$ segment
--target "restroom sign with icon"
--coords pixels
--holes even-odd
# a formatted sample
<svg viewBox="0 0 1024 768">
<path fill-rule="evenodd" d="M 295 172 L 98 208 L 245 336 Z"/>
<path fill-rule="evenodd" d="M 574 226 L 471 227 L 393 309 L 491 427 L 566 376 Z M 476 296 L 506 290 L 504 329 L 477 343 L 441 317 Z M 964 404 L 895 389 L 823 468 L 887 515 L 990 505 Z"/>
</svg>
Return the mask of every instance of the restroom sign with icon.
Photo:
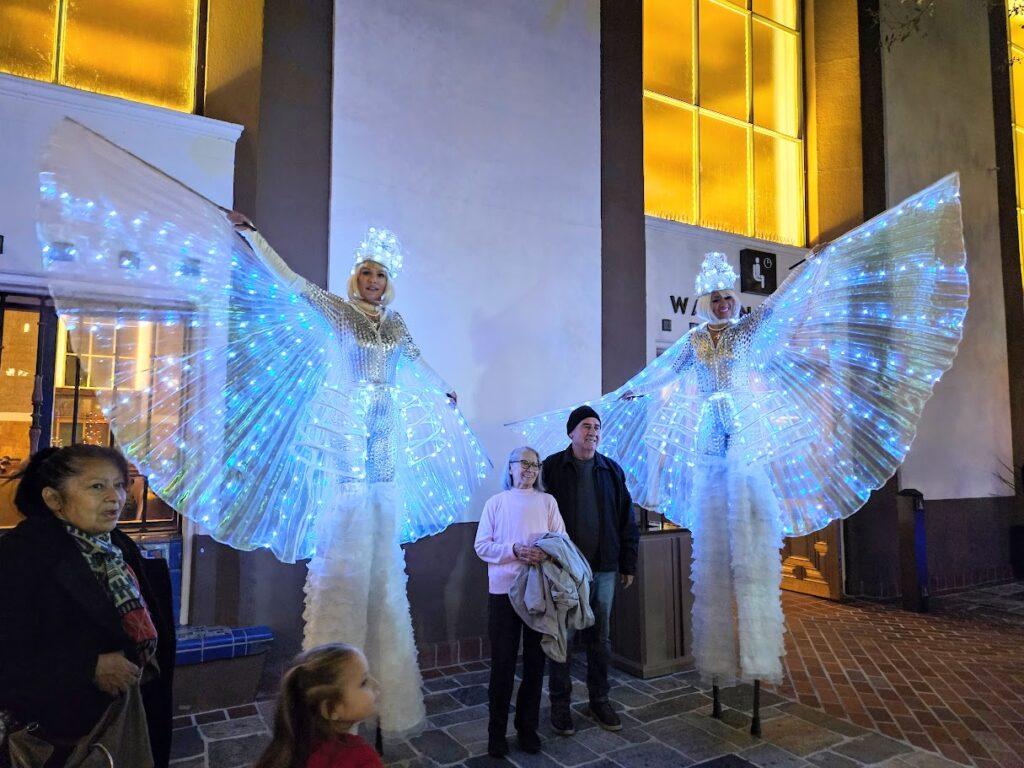
<svg viewBox="0 0 1024 768">
<path fill-rule="evenodd" d="M 741 249 L 740 254 L 740 288 L 741 292 L 764 295 L 769 295 L 775 291 L 777 286 L 777 259 L 776 254 L 752 249 Z"/>
</svg>

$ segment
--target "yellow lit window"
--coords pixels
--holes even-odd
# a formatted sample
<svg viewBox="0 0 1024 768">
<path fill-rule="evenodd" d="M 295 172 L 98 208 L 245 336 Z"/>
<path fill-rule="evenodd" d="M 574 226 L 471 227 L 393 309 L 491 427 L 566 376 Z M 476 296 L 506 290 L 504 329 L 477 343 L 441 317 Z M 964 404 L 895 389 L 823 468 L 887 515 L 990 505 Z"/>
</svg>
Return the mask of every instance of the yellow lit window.
<svg viewBox="0 0 1024 768">
<path fill-rule="evenodd" d="M 196 72 L 198 37 L 199 0 L 6 0 L 0 3 L 0 71 L 191 113 L 195 108 Z"/>
<path fill-rule="evenodd" d="M 65 445 L 75 441 L 107 445 L 111 439 L 110 428 L 101 410 L 97 391 L 106 390 L 109 396 L 116 396 L 125 412 L 132 412 L 140 423 L 147 422 L 149 438 L 155 441 L 166 439 L 182 417 L 188 394 L 188 386 L 165 371 L 160 377 L 172 388 L 173 395 L 153 398 L 155 369 L 153 361 L 182 360 L 186 355 L 186 330 L 179 325 L 158 324 L 135 320 L 115 321 L 109 318 L 81 316 L 76 331 L 69 331 L 63 320 L 59 321 L 57 339 L 52 444 Z"/>
<path fill-rule="evenodd" d="M 1024 7 L 1019 0 L 1007 0 L 1008 17 L 1007 21 L 1010 68 L 1011 111 L 1015 162 L 1018 235 L 1022 273 L 1024 273 Z"/>
<path fill-rule="evenodd" d="M 58 348 L 55 380 L 58 387 L 75 387 L 76 375 L 81 389 L 125 389 L 139 391 L 149 386 L 149 358 L 151 351 L 153 328 L 152 323 L 116 324 L 112 321 L 89 318 L 88 332 L 81 334 L 77 358 L 81 361 L 81 370 L 77 370 L 75 355 L 69 340 L 69 334 L 62 318 L 59 322 Z"/>
<path fill-rule="evenodd" d="M 14 2 L 0 2 L 0 71 L 23 77 L 41 80 L 53 81 L 55 77 L 55 49 L 57 36 L 58 0 L 18 0 Z"/>
<path fill-rule="evenodd" d="M 805 244 L 805 216 L 801 52 L 798 0 L 643 0 L 644 131 L 645 211 L 650 215 L 792 245 Z"/>
</svg>

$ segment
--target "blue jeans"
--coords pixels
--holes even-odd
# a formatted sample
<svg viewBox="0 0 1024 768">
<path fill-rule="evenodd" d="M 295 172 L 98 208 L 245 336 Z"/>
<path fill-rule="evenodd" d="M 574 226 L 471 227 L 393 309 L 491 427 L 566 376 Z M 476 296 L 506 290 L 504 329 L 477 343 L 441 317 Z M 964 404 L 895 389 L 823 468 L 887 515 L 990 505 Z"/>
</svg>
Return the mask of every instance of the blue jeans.
<svg viewBox="0 0 1024 768">
<path fill-rule="evenodd" d="M 590 701 L 594 703 L 607 702 L 609 689 L 608 676 L 608 662 L 610 654 L 610 616 L 615 593 L 617 571 L 603 571 L 595 573 L 591 582 L 590 602 L 596 622 L 582 633 L 587 656 L 587 684 Z M 568 656 L 565 663 L 559 664 L 549 660 L 549 694 L 552 707 L 568 707 L 571 700 L 572 683 L 570 673 L 571 651 L 574 632 L 570 629 L 567 641 Z"/>
</svg>

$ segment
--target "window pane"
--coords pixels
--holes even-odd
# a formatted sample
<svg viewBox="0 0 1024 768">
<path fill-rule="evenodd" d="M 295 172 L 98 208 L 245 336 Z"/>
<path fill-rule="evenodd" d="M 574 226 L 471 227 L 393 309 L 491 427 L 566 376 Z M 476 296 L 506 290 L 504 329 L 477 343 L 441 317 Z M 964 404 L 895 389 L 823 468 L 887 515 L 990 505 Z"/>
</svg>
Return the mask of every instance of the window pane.
<svg viewBox="0 0 1024 768">
<path fill-rule="evenodd" d="M 116 365 L 115 372 L 117 389 L 121 391 L 128 390 L 130 391 L 135 389 L 138 369 L 134 358 L 120 357 L 116 358 Z"/>
<path fill-rule="evenodd" d="M 799 106 L 798 102 L 799 78 L 798 38 L 796 34 L 784 31 L 758 20 L 753 19 L 752 67 L 753 89 L 753 115 L 755 124 L 795 138 L 799 137 Z"/>
<path fill-rule="evenodd" d="M 1011 99 L 1013 106 L 1013 123 L 1024 126 L 1024 49 L 1015 47 L 1010 50 L 1010 54 L 1014 59 L 1014 63 L 1010 65 L 1011 83 Z"/>
<path fill-rule="evenodd" d="M 801 160 L 801 142 L 773 136 L 754 131 L 754 236 L 763 239 L 793 245 L 802 245 L 804 240 L 803 223 L 804 199 Z"/>
<path fill-rule="evenodd" d="M 135 321 L 129 322 L 121 322 L 117 330 L 117 343 L 118 355 L 123 356 L 134 355 L 134 351 L 138 338 L 138 328 Z"/>
<path fill-rule="evenodd" d="M 643 0 L 643 72 L 644 88 L 692 104 L 694 99 L 693 86 L 693 3 L 676 0 Z"/>
<path fill-rule="evenodd" d="M 109 445 L 110 435 L 109 426 L 100 410 L 98 402 L 92 393 L 83 393 L 80 402 L 80 415 L 79 430 L 76 442 L 104 446 Z"/>
<path fill-rule="evenodd" d="M 137 473 L 133 472 L 130 478 L 130 482 L 125 506 L 120 518 L 120 522 L 141 522 L 144 502 L 144 495 L 146 491 L 145 482 L 145 478 Z"/>
<path fill-rule="evenodd" d="M 1008 17 L 1007 22 L 1009 31 L 1010 41 L 1015 45 L 1024 47 L 1024 13 L 1008 13 Z M 1016 10 L 1020 7 L 1018 2 L 1014 1 L 1007 4 L 1010 10 Z"/>
<path fill-rule="evenodd" d="M 1014 131 L 1015 160 L 1016 166 L 1017 196 L 1018 202 L 1024 201 L 1024 173 L 1021 172 L 1024 170 L 1024 128 L 1015 126 Z"/>
<path fill-rule="evenodd" d="M 9 477 L 17 471 L 21 462 L 29 456 L 33 406 L 32 400 L 35 380 L 38 325 L 38 312 L 9 309 L 4 310 L 2 344 L 3 356 L 0 383 L 0 527 L 10 527 L 20 521 L 21 517 L 13 505 L 14 484 L 4 482 L 4 478 Z"/>
<path fill-rule="evenodd" d="M 181 355 L 185 345 L 185 328 L 182 323 L 178 322 L 172 325 L 162 324 L 155 326 L 153 349 L 156 356 L 173 355 Z"/>
<path fill-rule="evenodd" d="M 197 0 L 67 0 L 59 82 L 69 86 L 190 112 L 194 107 Z"/>
<path fill-rule="evenodd" d="M 57 21 L 57 0 L 3 0 L 0 4 L 0 70 L 17 76 L 52 82 L 54 75 L 55 32 Z"/>
<path fill-rule="evenodd" d="M 700 106 L 746 121 L 748 116 L 746 70 L 747 30 L 747 17 L 744 12 L 731 9 L 710 0 L 700 0 L 699 19 L 699 64 Z"/>
<path fill-rule="evenodd" d="M 109 445 L 110 431 L 94 392 L 84 389 L 79 391 L 77 422 L 75 433 L 75 442 L 99 445 Z M 58 390 L 54 394 L 54 417 L 52 427 L 51 444 L 55 446 L 66 446 L 71 444 L 75 412 L 75 399 L 73 390 Z"/>
<path fill-rule="evenodd" d="M 77 357 L 72 354 L 67 354 L 65 359 L 63 386 L 72 387 L 75 385 L 76 368 L 76 363 Z"/>
<path fill-rule="evenodd" d="M 147 498 L 147 521 L 151 523 L 165 521 L 173 521 L 175 517 L 175 513 L 173 509 L 165 503 L 153 492 L 149 491 Z"/>
<path fill-rule="evenodd" d="M 1024 275 L 1024 209 L 1017 208 L 1018 228 L 1019 257 L 1021 266 L 1022 275 Z"/>
<path fill-rule="evenodd" d="M 650 215 L 691 223 L 695 222 L 694 207 L 694 111 L 674 106 L 649 98 L 644 98 L 644 158 L 645 180 L 645 212 Z"/>
<path fill-rule="evenodd" d="M 114 351 L 114 325 L 95 323 L 90 333 L 91 337 L 91 344 L 90 353 L 98 355 L 112 355 Z"/>
<path fill-rule="evenodd" d="M 798 5 L 797 0 L 753 0 L 752 11 L 756 14 L 763 16 L 789 28 L 797 29 L 797 21 Z"/>
<path fill-rule="evenodd" d="M 108 389 L 112 387 L 113 381 L 113 357 L 90 357 L 83 360 L 83 364 L 88 366 L 88 386 L 91 388 L 99 388 Z"/>
<path fill-rule="evenodd" d="M 84 442 L 97 445 L 109 445 L 110 431 L 94 392 L 86 389 L 80 389 L 78 401 L 77 428 L 75 432 L 75 442 L 80 443 Z M 70 389 L 56 389 L 54 396 L 54 416 L 51 437 L 51 444 L 57 446 L 71 445 L 72 431 L 75 414 L 75 402 L 74 391 Z"/>
<path fill-rule="evenodd" d="M 148 366 L 151 360 L 159 359 L 158 367 L 163 369 L 160 377 L 150 377 L 150 371 L 146 372 L 146 385 L 152 384 L 154 393 L 149 411 L 150 427 L 154 444 L 158 445 L 168 440 L 184 414 L 185 402 L 188 397 L 190 377 L 194 377 L 198 371 L 184 372 L 180 364 L 166 368 L 167 358 L 175 358 L 180 361 L 185 355 L 186 345 L 185 326 L 179 322 L 173 325 L 154 325 L 151 330 L 153 335 L 152 347 L 154 356 L 145 358 L 143 363 Z M 167 443 L 164 451 L 174 451 L 173 444 Z"/>
<path fill-rule="evenodd" d="M 748 222 L 748 153 L 747 138 L 749 127 L 740 126 L 720 120 L 708 115 L 700 114 L 700 225 L 739 234 L 750 235 L 750 228 Z"/>
</svg>

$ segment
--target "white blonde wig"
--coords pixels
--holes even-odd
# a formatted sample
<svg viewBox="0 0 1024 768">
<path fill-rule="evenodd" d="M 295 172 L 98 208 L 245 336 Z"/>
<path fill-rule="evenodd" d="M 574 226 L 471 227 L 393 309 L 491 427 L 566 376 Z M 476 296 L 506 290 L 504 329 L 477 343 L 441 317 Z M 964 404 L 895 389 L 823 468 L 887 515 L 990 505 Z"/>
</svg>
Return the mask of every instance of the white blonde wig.
<svg viewBox="0 0 1024 768">
<path fill-rule="evenodd" d="M 509 456 L 505 471 L 502 485 L 504 490 L 509 490 L 514 488 L 511 466 L 513 462 L 523 458 L 524 454 L 531 453 L 536 457 L 537 464 L 542 462 L 537 450 L 529 446 L 522 446 L 512 450 Z M 544 488 L 542 476 L 543 471 L 542 467 L 538 469 L 536 478 L 532 487 L 535 491 L 543 492 Z"/>
<path fill-rule="evenodd" d="M 736 319 L 740 316 L 742 309 L 738 293 L 732 289 L 725 289 L 701 295 L 697 300 L 695 308 L 695 314 L 702 322 L 713 323 L 720 322 L 714 315 L 712 311 L 711 300 L 712 294 L 716 292 L 725 297 L 730 297 L 734 299 L 734 311 L 731 319 Z"/>
<path fill-rule="evenodd" d="M 385 266 L 372 260 L 367 259 L 355 265 L 347 283 L 347 292 L 349 300 L 357 300 L 361 299 L 358 286 L 358 274 L 364 266 L 369 265 L 383 269 L 388 276 L 386 286 L 381 298 L 381 304 L 385 306 L 389 305 L 395 298 L 393 283 L 390 273 Z"/>
</svg>

